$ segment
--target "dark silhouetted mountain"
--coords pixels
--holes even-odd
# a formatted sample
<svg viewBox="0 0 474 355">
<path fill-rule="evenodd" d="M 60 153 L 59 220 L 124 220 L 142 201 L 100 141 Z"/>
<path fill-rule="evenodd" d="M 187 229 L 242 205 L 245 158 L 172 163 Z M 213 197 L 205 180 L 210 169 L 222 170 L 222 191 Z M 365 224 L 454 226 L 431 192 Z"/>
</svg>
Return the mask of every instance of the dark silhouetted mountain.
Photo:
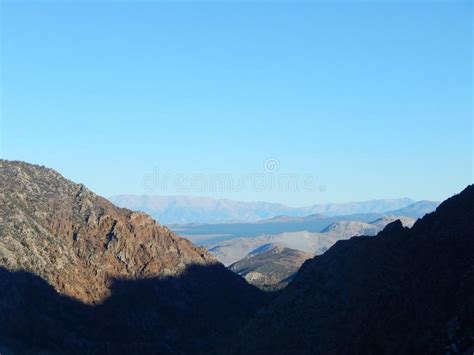
<svg viewBox="0 0 474 355">
<path fill-rule="evenodd" d="M 375 200 L 356 202 L 319 204 L 307 207 L 290 207 L 282 204 L 265 202 L 247 202 L 224 199 L 215 199 L 206 197 L 184 196 L 123 195 L 111 196 L 110 200 L 118 206 L 148 213 L 162 223 L 171 224 L 203 223 L 212 224 L 232 221 L 237 222 L 253 222 L 272 218 L 276 216 L 301 217 L 313 214 L 321 214 L 327 217 L 354 214 L 366 214 L 381 213 L 402 208 L 414 203 L 415 201 L 408 198 Z"/>
<path fill-rule="evenodd" d="M 436 211 L 417 221 L 411 229 L 403 227 L 399 221 L 391 223 L 375 237 L 358 237 L 338 242 L 323 255 L 305 262 L 294 279 L 270 305 L 256 315 L 228 350 L 232 354 L 457 354 L 473 354 L 474 344 L 474 184 L 459 194 L 443 202 Z"/>
<path fill-rule="evenodd" d="M 1 355 L 19 354 L 207 354 L 228 336 L 236 332 L 242 324 L 263 303 L 260 293 L 249 290 L 250 286 L 242 279 L 219 264 L 209 265 L 191 265 L 179 276 L 130 280 L 111 280 L 111 295 L 100 304 L 92 305 L 83 303 L 61 294 L 41 278 L 31 273 L 20 271 L 15 272 L 0 268 L 0 345 Z"/>
<path fill-rule="evenodd" d="M 250 283 L 264 290 L 276 290 L 284 288 L 291 280 L 294 275 L 305 261 L 314 255 L 301 251 L 288 248 L 283 244 L 275 243 L 261 246 L 252 252 L 245 258 L 229 266 L 229 269 L 243 277 Z"/>
<path fill-rule="evenodd" d="M 147 353 L 152 354 L 207 352 L 216 342 L 237 329 L 247 317 L 260 307 L 266 296 L 222 265 L 205 250 L 194 246 L 186 239 L 181 238 L 146 215 L 119 208 L 80 185 L 67 180 L 53 170 L 25 163 L 0 160 L 0 354 L 44 353 L 111 354 Z"/>
</svg>

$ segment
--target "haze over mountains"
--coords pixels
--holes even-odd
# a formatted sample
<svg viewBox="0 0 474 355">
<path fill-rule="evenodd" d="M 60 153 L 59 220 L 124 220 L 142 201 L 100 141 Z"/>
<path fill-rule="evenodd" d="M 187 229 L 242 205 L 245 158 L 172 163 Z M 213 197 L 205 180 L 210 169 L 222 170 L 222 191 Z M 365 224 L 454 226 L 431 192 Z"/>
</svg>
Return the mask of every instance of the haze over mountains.
<svg viewBox="0 0 474 355">
<path fill-rule="evenodd" d="M 319 204 L 307 207 L 296 208 L 274 203 L 262 202 L 245 202 L 226 199 L 216 199 L 205 197 L 180 196 L 119 195 L 110 197 L 111 201 L 118 206 L 140 211 L 146 212 L 162 223 L 167 224 L 205 223 L 210 224 L 229 222 L 253 222 L 268 219 L 277 216 L 301 217 L 316 214 L 320 214 L 330 217 L 343 215 L 384 213 L 390 211 L 400 210 L 392 214 L 413 217 L 420 217 L 436 208 L 438 202 L 424 201 L 417 201 L 407 198 L 374 200 L 357 202 Z M 412 206 L 406 210 L 401 210 L 408 207 Z"/>
<path fill-rule="evenodd" d="M 218 243 L 227 240 L 244 237 L 255 237 L 267 234 L 280 234 L 284 233 L 305 231 L 315 233 L 323 232 L 327 227 L 332 224 L 341 221 L 351 221 L 365 223 L 371 223 L 377 220 L 387 218 L 412 218 L 416 219 L 416 217 L 407 217 L 403 215 L 394 215 L 390 211 L 383 214 L 374 213 L 368 214 L 358 214 L 328 217 L 320 215 L 313 215 L 302 217 L 295 217 L 279 216 L 266 220 L 248 223 L 230 223 L 208 224 L 169 225 L 169 227 L 174 231 L 190 240 L 197 245 L 209 245 Z"/>
<path fill-rule="evenodd" d="M 229 265 L 238 261 L 246 257 L 265 245 L 280 244 L 288 248 L 294 249 L 314 255 L 321 255 L 339 240 L 347 239 L 355 236 L 366 235 L 370 236 L 375 235 L 382 230 L 390 223 L 400 219 L 405 226 L 410 227 L 415 223 L 415 219 L 407 217 L 384 217 L 368 223 L 357 221 L 337 221 L 324 228 L 322 232 L 310 232 L 306 231 L 286 232 L 279 234 L 265 234 L 254 237 L 245 237 L 226 240 L 211 244 L 202 244 L 225 265 Z"/>
</svg>

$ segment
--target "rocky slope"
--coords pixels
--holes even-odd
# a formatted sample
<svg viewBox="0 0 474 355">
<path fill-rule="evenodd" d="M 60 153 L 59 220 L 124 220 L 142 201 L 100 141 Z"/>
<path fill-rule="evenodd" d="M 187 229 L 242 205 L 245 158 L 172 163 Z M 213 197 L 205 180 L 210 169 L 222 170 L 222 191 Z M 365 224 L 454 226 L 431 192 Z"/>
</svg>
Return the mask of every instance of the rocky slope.
<svg viewBox="0 0 474 355">
<path fill-rule="evenodd" d="M 334 244 L 339 240 L 347 239 L 359 235 L 375 235 L 387 225 L 395 220 L 400 219 L 405 226 L 410 227 L 414 224 L 415 220 L 408 217 L 400 217 L 386 216 L 369 223 L 357 221 L 338 221 L 329 225 L 320 233 L 312 233 L 307 231 L 289 232 L 273 235 L 263 235 L 255 237 L 247 237 L 228 240 L 206 246 L 223 264 L 229 265 L 246 257 L 253 250 L 269 244 L 280 243 L 289 248 L 298 250 L 315 255 L 321 255 Z"/>
<path fill-rule="evenodd" d="M 154 347 L 164 353 L 178 353 L 199 343 L 203 350 L 211 344 L 210 338 L 222 336 L 259 307 L 264 298 L 259 291 L 223 267 L 206 250 L 199 248 L 160 225 L 147 215 L 116 207 L 105 199 L 93 193 L 83 186 L 67 180 L 53 170 L 25 163 L 0 160 L 0 291 L 0 344 L 13 344 L 14 353 L 47 351 L 63 353 L 120 352 L 127 347 L 137 351 Z M 228 325 L 227 317 L 234 318 L 236 322 Z M 9 348 L 0 348 L 1 354 L 8 353 Z"/>
<path fill-rule="evenodd" d="M 471 354 L 474 349 L 474 224 L 474 185 L 470 185 L 461 193 L 443 202 L 436 211 L 417 221 L 411 229 L 404 228 L 400 222 L 393 222 L 375 237 L 358 237 L 338 242 L 328 252 L 305 263 L 293 281 L 271 305 L 257 315 L 253 321 L 244 329 L 228 353 L 237 354 L 324 354 L 328 353 L 381 354 L 421 353 L 428 354 Z"/>
<path fill-rule="evenodd" d="M 243 277 L 250 283 L 264 290 L 276 290 L 284 288 L 291 280 L 295 274 L 304 262 L 313 256 L 312 254 L 288 248 L 281 244 L 276 243 L 265 245 L 252 252 L 245 258 L 229 266 L 229 269 Z"/>
<path fill-rule="evenodd" d="M 185 239 L 179 237 L 165 227 L 161 226 L 146 214 L 117 208 L 105 199 L 93 193 L 83 186 L 66 180 L 53 170 L 22 163 L 0 161 L 0 236 L 0 264 L 10 270 L 20 270 L 29 271 L 45 279 L 59 292 L 87 303 L 99 302 L 109 295 L 109 279 L 118 278 L 134 279 L 155 276 L 178 275 L 189 264 L 212 264 L 217 261 L 203 249 L 198 249 Z"/>
</svg>

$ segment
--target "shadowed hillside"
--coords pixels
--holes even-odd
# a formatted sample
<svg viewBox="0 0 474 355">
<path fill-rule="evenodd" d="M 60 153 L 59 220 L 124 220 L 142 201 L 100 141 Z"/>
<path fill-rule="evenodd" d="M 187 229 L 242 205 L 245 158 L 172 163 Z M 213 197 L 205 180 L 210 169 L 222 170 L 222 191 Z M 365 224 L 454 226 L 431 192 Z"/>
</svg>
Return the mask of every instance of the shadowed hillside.
<svg viewBox="0 0 474 355">
<path fill-rule="evenodd" d="M 473 353 L 474 346 L 474 185 L 470 185 L 461 193 L 442 203 L 437 210 L 415 223 L 412 229 L 404 228 L 399 221 L 392 223 L 375 237 L 355 237 L 349 240 L 338 242 L 323 255 L 305 262 L 294 280 L 272 304 L 260 313 L 241 333 L 239 338 L 227 352 L 234 354 L 409 354 L 442 354 Z"/>
<path fill-rule="evenodd" d="M 111 296 L 100 305 L 87 305 L 56 292 L 53 287 L 37 276 L 26 272 L 12 272 L 0 267 L 0 315 L 0 354 L 37 354 L 41 352 L 55 354 L 129 354 L 133 353 L 156 354 L 207 353 L 227 336 L 237 331 L 242 324 L 263 302 L 260 293 L 247 285 L 244 280 L 228 271 L 221 265 L 204 266 L 195 264 L 178 277 L 155 278 L 138 280 L 114 280 L 111 286 Z"/>
</svg>

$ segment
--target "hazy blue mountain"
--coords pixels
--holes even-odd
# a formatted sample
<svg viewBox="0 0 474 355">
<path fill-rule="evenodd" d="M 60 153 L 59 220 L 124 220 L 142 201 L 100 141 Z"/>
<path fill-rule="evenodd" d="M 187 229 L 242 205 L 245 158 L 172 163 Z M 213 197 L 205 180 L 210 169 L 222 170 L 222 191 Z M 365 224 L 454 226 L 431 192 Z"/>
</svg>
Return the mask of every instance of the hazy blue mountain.
<svg viewBox="0 0 474 355">
<path fill-rule="evenodd" d="M 181 196 L 129 195 L 118 195 L 108 198 L 117 206 L 145 212 L 151 215 L 162 223 L 167 224 L 208 223 L 220 223 L 232 221 L 253 222 L 268 219 L 277 216 L 300 217 L 315 214 L 322 214 L 329 217 L 353 214 L 384 213 L 388 211 L 401 209 L 416 202 L 410 198 L 389 199 L 383 199 L 357 202 L 318 204 L 312 206 L 296 208 L 277 203 L 261 202 L 245 202 L 226 199 L 216 199 L 205 197 Z"/>
<path fill-rule="evenodd" d="M 312 206 L 309 210 L 309 214 L 321 214 L 327 216 L 335 216 L 356 214 L 377 213 L 383 213 L 394 210 L 397 210 L 415 203 L 415 201 L 409 198 L 400 198 L 398 199 L 381 199 L 358 202 L 336 203 L 320 204 Z"/>
<path fill-rule="evenodd" d="M 159 196 L 137 195 L 118 195 L 108 198 L 117 206 L 145 212 L 151 215 L 162 223 L 167 224 L 206 223 L 220 223 L 230 221 L 256 221 L 273 217 L 278 215 L 303 216 L 309 214 L 304 209 L 298 209 L 275 203 L 261 202 L 246 202 L 223 199 L 216 199 L 205 197 L 181 196 Z"/>
<path fill-rule="evenodd" d="M 426 214 L 434 211 L 438 206 L 440 202 L 428 201 L 418 201 L 403 208 L 391 211 L 387 213 L 394 216 L 406 216 L 414 218 L 421 218 Z"/>
</svg>

